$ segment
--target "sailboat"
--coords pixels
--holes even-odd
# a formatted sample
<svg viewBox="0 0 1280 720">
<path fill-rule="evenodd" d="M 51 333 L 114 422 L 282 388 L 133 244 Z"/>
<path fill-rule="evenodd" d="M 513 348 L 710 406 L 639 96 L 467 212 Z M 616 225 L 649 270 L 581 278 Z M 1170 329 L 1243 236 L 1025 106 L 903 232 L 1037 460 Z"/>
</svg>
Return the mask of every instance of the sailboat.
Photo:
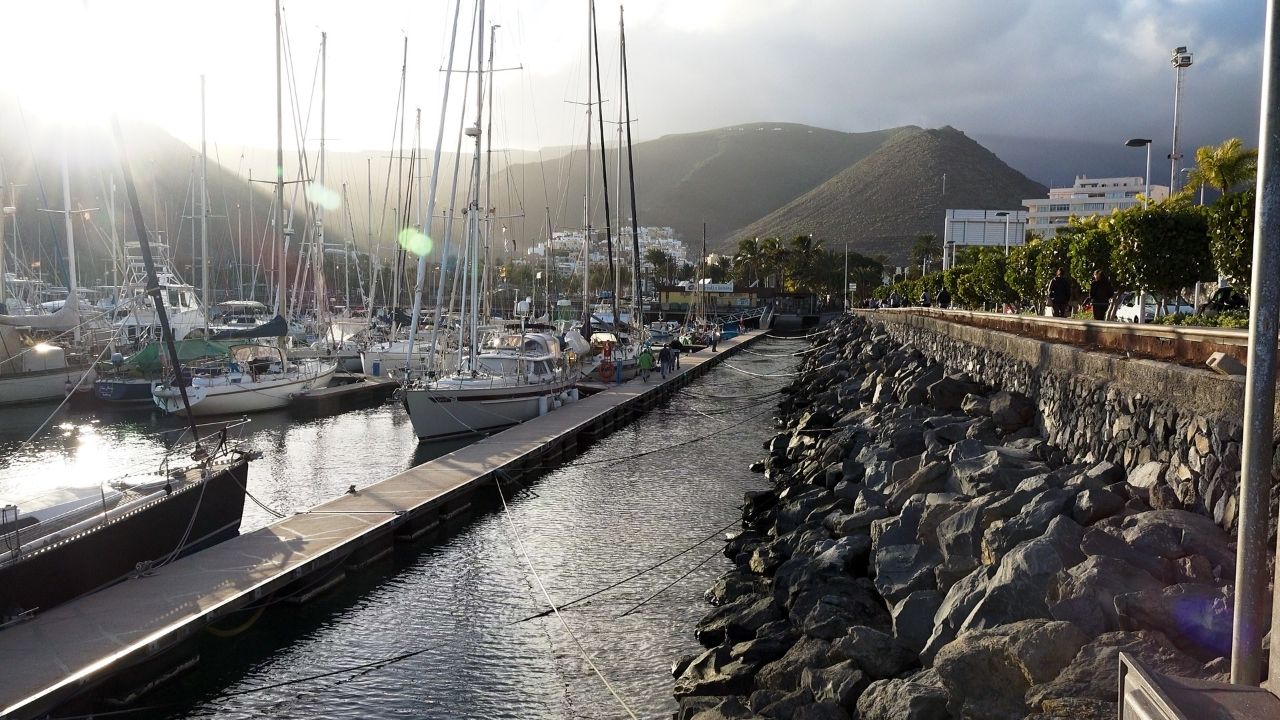
<svg viewBox="0 0 1280 720">
<path fill-rule="evenodd" d="M 227 428 L 201 442 L 198 427 L 189 427 L 194 442 L 174 452 L 154 475 L 83 489 L 62 489 L 32 499 L 0 499 L 0 622 L 22 619 L 84 594 L 112 585 L 237 534 L 241 523 L 250 455 L 228 442 Z M 146 240 L 145 227 L 127 160 L 122 159 L 125 181 L 151 288 L 157 281 Z M 173 363 L 179 363 L 162 302 L 157 304 L 157 317 Z M 190 462 L 179 468 L 181 452 L 189 453 Z M 116 135 L 123 148 L 123 140 L 117 125 Z"/>
<path fill-rule="evenodd" d="M 471 194 L 467 216 L 467 265 L 470 272 L 467 329 L 471 338 L 464 357 L 460 348 L 457 370 L 442 377 L 428 377 L 411 382 L 404 390 L 404 403 L 418 440 L 433 440 L 497 430 L 530 420 L 577 398 L 574 382 L 564 363 L 559 341 L 547 328 L 529 329 L 523 322 L 493 336 L 480 345 L 479 289 L 481 197 L 481 141 L 484 106 L 484 72 L 477 74 L 477 103 L 475 123 L 464 131 L 474 142 Z M 425 271 L 425 255 L 419 262 L 413 318 L 410 327 L 410 353 L 417 328 Z M 484 1 L 478 5 L 477 58 L 484 58 Z M 446 104 L 455 48 L 451 41 L 444 93 Z M 517 314 L 527 318 L 533 310 L 529 301 L 521 301 L 515 309 Z M 437 190 L 434 171 L 427 217 L 432 215 Z M 437 168 L 443 138 L 438 135 L 436 155 Z M 494 68 L 492 51 L 489 57 L 489 73 Z M 454 38 L 458 29 L 455 16 Z"/>
<path fill-rule="evenodd" d="M 252 330 L 215 334 L 214 340 L 272 338 L 277 340 L 276 345 L 264 345 L 250 342 L 230 345 L 229 357 L 181 369 L 175 359 L 174 375 L 152 387 L 152 396 L 156 405 L 167 412 L 199 416 L 235 414 L 282 408 L 288 405 L 294 394 L 310 389 L 326 387 L 336 370 L 337 362 L 314 359 L 292 361 L 285 355 L 285 338 L 290 333 L 284 310 L 287 282 L 284 234 L 283 106 L 281 83 L 281 26 L 278 0 L 276 13 L 277 75 L 277 150 L 276 217 L 277 261 L 276 318 Z"/>
<path fill-rule="evenodd" d="M 64 147 L 62 170 L 64 210 L 68 256 L 68 301 L 54 312 L 46 315 L 0 315 L 0 405 L 63 399 L 77 391 L 92 388 L 95 372 L 91 364 L 84 358 L 79 359 L 64 346 L 38 338 L 41 333 L 62 337 L 70 333 L 73 340 L 78 343 L 84 326 L 76 279 L 75 251 L 67 160 Z M 0 225 L 0 257 L 4 255 L 3 231 Z M 5 284 L 0 281 L 0 298 Z M 0 278 L 4 267 L 0 264 Z"/>
</svg>

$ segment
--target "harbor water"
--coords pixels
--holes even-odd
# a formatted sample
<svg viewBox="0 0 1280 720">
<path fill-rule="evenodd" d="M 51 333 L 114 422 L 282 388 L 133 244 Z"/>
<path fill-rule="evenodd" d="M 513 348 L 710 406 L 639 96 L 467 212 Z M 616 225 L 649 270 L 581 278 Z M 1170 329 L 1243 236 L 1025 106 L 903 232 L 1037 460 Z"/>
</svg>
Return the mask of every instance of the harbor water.
<svg viewBox="0 0 1280 720">
<path fill-rule="evenodd" d="M 468 522 L 441 539 L 398 547 L 392 557 L 303 605 L 276 603 L 259 613 L 241 612 L 200 642 L 198 668 L 132 702 L 123 717 L 154 718 L 626 718 L 622 700 L 640 717 L 668 716 L 676 707 L 671 695 L 670 661 L 697 648 L 692 627 L 705 610 L 702 592 L 730 563 L 720 554 L 722 531 L 737 522 L 742 492 L 764 486 L 763 477 L 747 471 L 771 431 L 777 390 L 789 381 L 799 343 L 767 337 L 674 394 L 668 401 L 508 496 L 506 514 L 496 492 Z M 239 429 L 243 442 L 263 454 L 251 467 L 249 490 L 261 504 L 282 515 L 302 511 L 343 492 L 375 482 L 458 447 L 417 443 L 401 406 L 392 404 L 304 421 L 282 413 L 259 414 Z M 52 408 L 35 406 L 11 413 L 0 434 L 0 496 L 61 484 L 96 485 L 102 478 L 154 469 L 177 422 L 146 410 L 118 413 L 64 411 L 30 443 L 23 443 Z M 549 609 L 541 587 L 561 606 L 679 554 L 663 565 L 555 614 L 525 619 Z M 275 520 L 268 510 L 247 501 L 242 531 L 257 529 Z"/>
</svg>

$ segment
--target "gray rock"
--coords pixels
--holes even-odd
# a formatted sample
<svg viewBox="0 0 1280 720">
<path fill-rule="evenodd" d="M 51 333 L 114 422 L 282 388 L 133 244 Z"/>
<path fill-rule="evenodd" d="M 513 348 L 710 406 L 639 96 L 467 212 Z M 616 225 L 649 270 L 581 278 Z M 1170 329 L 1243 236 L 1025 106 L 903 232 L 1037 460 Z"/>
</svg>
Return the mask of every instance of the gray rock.
<svg viewBox="0 0 1280 720">
<path fill-rule="evenodd" d="M 1145 571 L 1121 560 L 1105 556 L 1089 556 L 1083 562 L 1057 575 L 1049 585 L 1046 600 L 1050 614 L 1054 619 L 1071 621 L 1092 636 L 1120 629 L 1114 601 L 1116 596 L 1137 591 L 1159 591 L 1164 585 Z"/>
<path fill-rule="evenodd" d="M 793 717 L 802 708 L 813 703 L 814 699 L 812 693 L 806 688 L 802 688 L 785 694 L 766 690 L 758 691 L 752 695 L 748 704 L 762 716 L 768 718 L 782 720 Z M 761 700 L 769 699 L 768 703 L 757 707 L 757 695 L 762 695 Z"/>
<path fill-rule="evenodd" d="M 1209 585 L 1187 583 L 1175 585 L 1159 590 L 1151 590 L 1117 595 L 1114 602 L 1121 628 L 1125 630 L 1154 630 L 1162 633 L 1184 652 L 1201 661 L 1206 661 L 1230 655 L 1233 612 L 1233 594 L 1227 589 Z"/>
<path fill-rule="evenodd" d="M 764 582 L 757 576 L 738 568 L 734 568 L 719 577 L 704 594 L 704 599 L 714 606 L 724 605 L 746 595 L 759 593 L 765 591 Z"/>
<path fill-rule="evenodd" d="M 801 675 L 805 668 L 824 668 L 833 663 L 830 654 L 830 645 L 827 641 L 809 637 L 805 637 L 800 640 L 781 658 L 763 666 L 755 676 L 756 688 L 788 692 L 798 689 Z"/>
<path fill-rule="evenodd" d="M 981 387 L 975 383 L 969 382 L 956 377 L 944 377 L 928 386 L 928 395 L 930 404 L 936 409 L 946 411 L 961 409 L 964 398 L 970 394 L 977 394 L 981 393 Z"/>
<path fill-rule="evenodd" d="M 933 631 L 933 619 L 942 603 L 944 594 L 936 590 L 919 590 L 911 593 L 891 608 L 891 615 L 893 619 L 893 634 L 900 644 L 917 654 L 921 652 Z"/>
<path fill-rule="evenodd" d="M 860 578 L 849 584 L 844 583 L 823 585 L 802 590 L 798 596 L 792 609 L 791 619 L 807 636 L 829 640 L 845 635 L 852 627 L 862 625 L 888 630 L 891 624 L 891 620 L 880 599 L 871 588 L 864 584 L 866 579 Z"/>
<path fill-rule="evenodd" d="M 800 682 L 801 687 L 810 691 L 815 702 L 831 702 L 844 707 L 853 707 L 858 697 L 871 681 L 852 661 L 845 660 L 821 669 L 806 668 L 802 672 Z"/>
<path fill-rule="evenodd" d="M 982 543 L 982 563 L 987 564 L 996 564 L 1012 548 L 1022 542 L 1043 535 L 1051 522 L 1064 512 L 1070 512 L 1074 502 L 1074 492 L 1063 489 L 1048 489 L 1035 496 L 1023 510 L 1013 517 L 993 522 L 984 533 Z"/>
<path fill-rule="evenodd" d="M 1029 425 L 1035 417 L 1036 407 L 1032 401 L 1022 394 L 1005 391 L 996 392 L 990 399 L 989 408 L 992 418 L 1001 429 L 1007 432 L 1018 430 Z"/>
<path fill-rule="evenodd" d="M 802 707 L 791 716 L 792 720 L 850 720 L 849 714 L 839 705 L 830 701 L 825 701 Z"/>
<path fill-rule="evenodd" d="M 742 596 L 732 602 L 715 608 L 701 619 L 695 626 L 695 636 L 701 644 L 708 648 L 718 646 L 726 640 L 729 623 L 760 600 L 769 596 L 751 594 Z"/>
<path fill-rule="evenodd" d="M 858 717 L 862 720 L 950 720 L 951 715 L 947 708 L 948 696 L 945 690 L 936 686 L 903 679 L 892 679 L 872 682 L 857 700 Z"/>
<path fill-rule="evenodd" d="M 965 621 L 969 616 L 974 608 L 985 596 L 990 581 L 995 572 L 994 568 L 983 566 L 976 568 L 969 574 L 952 585 L 944 597 L 934 617 L 932 631 L 921 653 L 921 657 L 925 664 L 930 664 L 937 652 L 956 637 Z"/>
<path fill-rule="evenodd" d="M 990 403 L 987 398 L 977 395 L 969 394 L 962 401 L 960 410 L 972 417 L 987 417 L 991 415 L 991 410 Z"/>
<path fill-rule="evenodd" d="M 758 666 L 741 660 L 731 660 L 730 655 L 730 647 L 720 646 L 706 651 L 690 663 L 675 683 L 673 692 L 677 698 L 693 695 L 733 695 L 742 694 L 749 691 Z"/>
<path fill-rule="evenodd" d="M 889 511 L 882 507 L 874 506 L 859 512 L 847 513 L 836 511 L 827 516 L 822 525 L 836 537 L 843 537 L 867 531 L 871 524 L 890 515 Z M 866 536 L 868 553 L 870 549 L 870 537 L 869 532 Z"/>
<path fill-rule="evenodd" d="M 1141 491 L 1148 491 L 1160 482 L 1165 472 L 1166 467 L 1163 463 L 1152 461 L 1143 464 L 1130 473 L 1127 479 L 1129 485 Z"/>
<path fill-rule="evenodd" d="M 988 718 L 995 720 L 1021 720 L 1029 712 L 1024 697 L 1030 687 L 1054 680 L 1074 657 L 1087 638 L 1081 630 L 1070 623 L 1044 620 L 1027 620 L 989 629 L 964 633 L 938 653 L 933 665 L 951 697 L 950 708 L 955 716 Z"/>
<path fill-rule="evenodd" d="M 842 657 L 852 662 L 870 678 L 879 679 L 894 677 L 919 664 L 917 654 L 890 635 L 868 627 L 858 626 L 850 628 L 847 635 L 834 641 L 830 647 L 833 657 Z"/>
<path fill-rule="evenodd" d="M 1214 565 L 1223 569 L 1223 576 L 1234 576 L 1234 553 L 1229 546 L 1230 539 L 1223 530 L 1206 517 L 1182 510 L 1154 510 L 1124 517 L 1120 524 L 1120 534 L 1127 543 L 1138 551 L 1172 560 L 1192 554 L 1204 555 Z"/>
<path fill-rule="evenodd" d="M 701 710 L 695 714 L 689 716 L 689 720 L 753 720 L 757 717 L 739 698 L 730 697 L 724 699 L 713 707 Z"/>
<path fill-rule="evenodd" d="M 1115 493 L 1105 489 L 1088 488 L 1076 495 L 1071 513 L 1072 518 L 1080 525 L 1087 526 L 1120 512 L 1124 508 L 1125 500 Z"/>
<path fill-rule="evenodd" d="M 1174 578 L 1173 564 L 1164 558 L 1156 557 L 1137 551 L 1120 538 L 1097 526 L 1086 531 L 1082 539 L 1080 547 L 1082 552 L 1089 556 L 1104 556 L 1118 559 L 1143 570 L 1157 579 L 1168 582 Z"/>
<path fill-rule="evenodd" d="M 732 646 L 730 652 L 730 659 L 741 660 L 749 664 L 760 665 L 779 659 L 792 647 L 798 638 L 793 636 L 780 634 L 766 634 L 746 641 L 740 642 Z"/>
<path fill-rule="evenodd" d="M 1020 620 L 1048 617 L 1049 613 L 1045 600 L 1047 589 L 1057 573 L 1082 561 L 1084 556 L 1079 549 L 1081 528 L 1068 518 L 1060 516 L 1053 520 L 1044 536 L 1023 542 L 1005 555 L 987 587 L 984 595 L 961 626 L 961 631 L 973 629 L 991 628 Z"/>
<path fill-rule="evenodd" d="M 914 591 L 936 589 L 936 582 L 933 570 L 939 558 L 930 548 L 917 544 L 881 546 L 873 556 L 874 580 L 876 588 L 889 603 L 896 603 Z"/>
<path fill-rule="evenodd" d="M 1148 631 L 1133 632 L 1111 632 L 1099 636 L 1082 647 L 1074 658 L 1054 680 L 1030 688 L 1026 695 L 1027 704 L 1035 709 L 1048 710 L 1044 706 L 1046 702 L 1065 698 L 1086 698 L 1113 703 L 1117 701 L 1118 654 L 1123 651 L 1138 658 L 1150 669 L 1162 674 L 1185 678 L 1218 679 L 1203 666 L 1180 652 L 1160 633 Z"/>
</svg>

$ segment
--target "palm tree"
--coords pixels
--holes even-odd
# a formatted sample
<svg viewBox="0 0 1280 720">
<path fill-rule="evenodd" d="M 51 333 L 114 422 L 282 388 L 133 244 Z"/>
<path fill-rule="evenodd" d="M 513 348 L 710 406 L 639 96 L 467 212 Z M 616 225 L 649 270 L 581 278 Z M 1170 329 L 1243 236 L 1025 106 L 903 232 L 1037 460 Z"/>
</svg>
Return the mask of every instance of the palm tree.
<svg viewBox="0 0 1280 720">
<path fill-rule="evenodd" d="M 733 265 L 735 273 L 735 277 L 747 284 L 753 284 L 758 277 L 761 260 L 761 246 L 758 238 L 744 238 L 739 241 L 737 251 L 733 257 Z"/>
<path fill-rule="evenodd" d="M 812 235 L 797 235 L 792 239 L 788 264 L 796 290 L 808 289 L 815 290 L 815 271 L 820 264 L 821 252 L 821 241 L 815 241 Z"/>
<path fill-rule="evenodd" d="M 1196 152 L 1197 167 L 1189 174 L 1185 192 L 1199 185 L 1207 185 L 1219 190 L 1224 195 L 1239 185 L 1253 182 L 1256 176 L 1258 153 L 1257 149 L 1244 149 L 1241 138 L 1231 138 L 1216 146 L 1202 146 Z"/>
<path fill-rule="evenodd" d="M 926 261 L 931 264 L 942 259 L 942 244 L 934 234 L 923 234 L 918 236 L 910 251 L 910 260 L 913 267 L 922 267 Z"/>
<path fill-rule="evenodd" d="M 787 251 L 783 246 L 780 239 L 776 237 L 771 237 L 760 241 L 760 260 L 761 266 L 773 269 L 766 277 L 773 280 L 772 286 L 778 288 L 782 287 L 785 276 L 785 261 L 788 255 Z"/>
</svg>

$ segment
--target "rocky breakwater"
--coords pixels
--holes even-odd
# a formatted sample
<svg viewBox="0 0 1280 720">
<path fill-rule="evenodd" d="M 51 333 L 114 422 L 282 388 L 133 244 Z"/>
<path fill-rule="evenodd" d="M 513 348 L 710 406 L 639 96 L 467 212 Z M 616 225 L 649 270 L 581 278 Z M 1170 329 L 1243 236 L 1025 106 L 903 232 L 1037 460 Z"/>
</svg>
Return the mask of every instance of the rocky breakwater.
<svg viewBox="0 0 1280 720">
<path fill-rule="evenodd" d="M 1119 652 L 1129 652 L 1162 673 L 1224 680 L 1229 649 L 1234 553 L 1230 538 L 1211 519 L 1184 510 L 1152 508 L 1148 483 L 1107 462 L 1077 463 L 1037 434 L 1032 401 L 946 372 L 912 347 L 893 344 L 883 328 L 858 318 L 844 318 L 819 337 L 780 406 L 780 432 L 766 443 L 767 457 L 752 467 L 766 474 L 772 488 L 746 494 L 742 527 L 724 548 L 735 565 L 705 593 L 714 608 L 696 626 L 703 652 L 681 658 L 673 667 L 680 719 L 768 718 L 886 720 L 904 718 L 1115 718 Z"/>
</svg>

